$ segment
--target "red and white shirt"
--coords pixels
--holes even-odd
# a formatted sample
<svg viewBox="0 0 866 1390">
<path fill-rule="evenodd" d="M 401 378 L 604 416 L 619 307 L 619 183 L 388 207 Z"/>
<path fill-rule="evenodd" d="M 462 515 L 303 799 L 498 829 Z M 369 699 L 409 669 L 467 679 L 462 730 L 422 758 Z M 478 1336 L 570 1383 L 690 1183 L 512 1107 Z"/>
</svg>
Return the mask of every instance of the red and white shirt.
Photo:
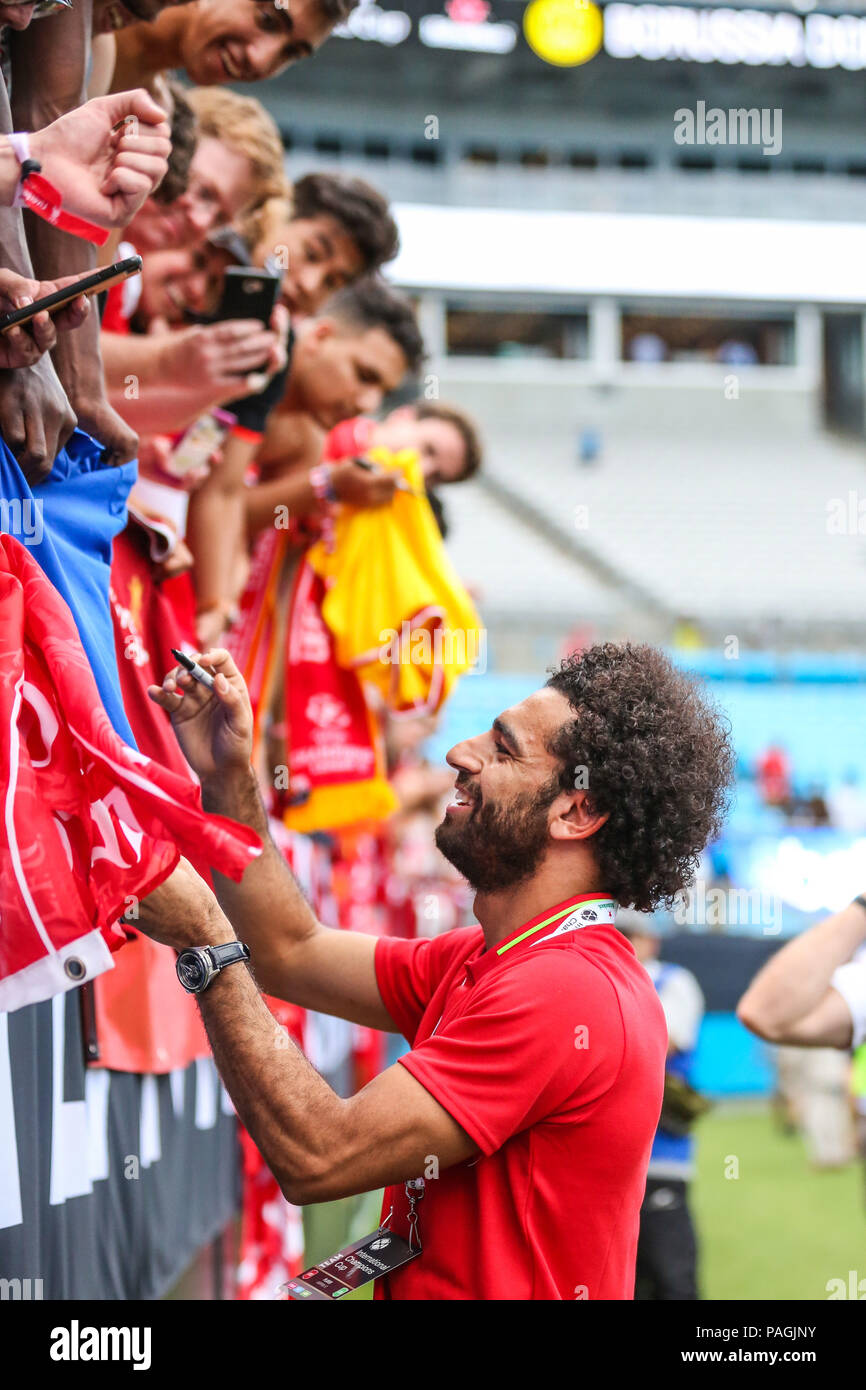
<svg viewBox="0 0 866 1390">
<path fill-rule="evenodd" d="M 585 894 L 551 908 L 488 951 L 480 927 L 463 928 L 428 940 L 379 939 L 375 959 L 379 987 L 389 1013 L 413 1049 L 399 1060 L 477 1143 L 481 1156 L 428 1177 L 418 1209 L 422 1256 L 376 1284 L 379 1298 L 457 1300 L 632 1299 L 639 1219 L 651 1146 L 661 1107 L 667 1039 L 665 1017 L 651 982 L 627 940 L 615 929 L 611 901 Z M 382 1217 L 393 1207 L 391 1229 L 408 1238 L 408 1202 L 402 1185 L 386 1190 Z"/>
</svg>

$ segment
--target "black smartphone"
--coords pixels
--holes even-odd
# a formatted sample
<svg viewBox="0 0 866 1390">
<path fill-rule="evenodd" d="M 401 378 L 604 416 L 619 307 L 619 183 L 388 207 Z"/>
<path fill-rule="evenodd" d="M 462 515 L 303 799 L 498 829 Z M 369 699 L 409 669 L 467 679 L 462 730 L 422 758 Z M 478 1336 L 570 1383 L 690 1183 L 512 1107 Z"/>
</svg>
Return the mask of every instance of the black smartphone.
<svg viewBox="0 0 866 1390">
<path fill-rule="evenodd" d="M 232 266 L 226 268 L 221 300 L 212 317 L 213 321 L 248 319 L 259 319 L 267 328 L 278 299 L 282 281 L 281 274 L 272 274 L 254 267 Z"/>
<path fill-rule="evenodd" d="M 27 323 L 42 311 L 56 311 L 81 294 L 91 295 L 103 291 L 141 271 L 143 259 L 136 255 L 117 262 L 90 275 L 82 277 L 78 282 L 19 309 L 0 315 L 0 333 Z"/>
</svg>

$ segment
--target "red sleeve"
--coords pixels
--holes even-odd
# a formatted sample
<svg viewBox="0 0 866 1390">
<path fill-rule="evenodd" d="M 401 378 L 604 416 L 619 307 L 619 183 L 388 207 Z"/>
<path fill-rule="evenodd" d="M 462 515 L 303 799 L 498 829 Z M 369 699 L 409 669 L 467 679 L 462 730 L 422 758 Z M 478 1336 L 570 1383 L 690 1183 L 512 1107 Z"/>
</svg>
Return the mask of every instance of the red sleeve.
<svg viewBox="0 0 866 1390">
<path fill-rule="evenodd" d="M 106 294 L 105 306 L 101 322 L 101 330 L 128 335 L 130 331 L 129 321 L 124 311 L 124 283 L 119 283 L 110 287 Z"/>
<path fill-rule="evenodd" d="M 413 1042 L 425 1010 L 448 967 L 458 957 L 467 959 L 470 949 L 482 941 L 480 928 L 468 927 L 449 931 L 436 938 L 410 939 L 382 937 L 377 942 L 374 960 L 378 986 L 387 1010 L 404 1037 Z"/>
<path fill-rule="evenodd" d="M 399 1060 L 462 1127 L 486 1156 L 493 1153 L 515 1134 L 552 1115 L 580 1109 L 601 1097 L 617 1077 L 624 1053 L 624 1031 L 616 993 L 605 975 L 581 956 L 550 949 L 478 982 L 473 988 L 470 1007 Z"/>
</svg>

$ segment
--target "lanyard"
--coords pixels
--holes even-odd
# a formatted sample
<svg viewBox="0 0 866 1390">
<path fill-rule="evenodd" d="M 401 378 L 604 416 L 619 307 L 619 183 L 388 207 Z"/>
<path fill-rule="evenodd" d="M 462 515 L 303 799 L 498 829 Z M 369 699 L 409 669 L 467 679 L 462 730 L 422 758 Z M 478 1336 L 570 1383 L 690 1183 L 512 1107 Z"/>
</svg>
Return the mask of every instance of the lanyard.
<svg viewBox="0 0 866 1390">
<path fill-rule="evenodd" d="M 346 1247 L 281 1286 L 281 1291 L 289 1301 L 337 1301 L 377 1278 L 397 1270 L 420 1256 L 421 1248 L 418 1230 L 417 1204 L 424 1196 L 424 1178 L 406 1181 L 405 1191 L 409 1201 L 409 1241 L 389 1230 L 393 1206 L 375 1232 Z"/>
<path fill-rule="evenodd" d="M 569 904 L 500 946 L 496 948 L 496 955 L 500 957 L 517 945 L 534 936 L 545 928 L 552 925 L 554 929 L 536 940 L 542 941 L 569 931 L 577 930 L 590 925 L 615 925 L 617 903 L 609 897 L 601 895 Z"/>
</svg>

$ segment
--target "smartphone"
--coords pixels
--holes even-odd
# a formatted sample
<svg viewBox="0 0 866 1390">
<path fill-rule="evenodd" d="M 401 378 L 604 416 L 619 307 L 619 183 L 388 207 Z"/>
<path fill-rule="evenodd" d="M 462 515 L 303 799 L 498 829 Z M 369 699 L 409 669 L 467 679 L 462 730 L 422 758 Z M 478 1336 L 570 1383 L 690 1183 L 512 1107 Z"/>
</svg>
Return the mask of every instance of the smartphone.
<svg viewBox="0 0 866 1390">
<path fill-rule="evenodd" d="M 268 328 L 281 289 L 282 275 L 269 273 L 254 267 L 231 266 L 226 269 L 221 300 L 212 317 L 213 321 L 245 319 L 258 319 Z"/>
<path fill-rule="evenodd" d="M 200 471 L 208 466 L 211 455 L 221 448 L 237 418 L 229 412 L 216 408 L 196 421 L 180 436 L 165 466 L 165 470 L 172 478 L 183 479 L 193 470 Z"/>
<path fill-rule="evenodd" d="M 0 332 L 5 332 L 14 327 L 27 323 L 42 311 L 55 312 L 82 294 L 91 295 L 102 291 L 142 271 L 142 258 L 136 255 L 117 262 L 90 275 L 82 277 L 78 282 L 19 309 L 0 315 Z"/>
</svg>

